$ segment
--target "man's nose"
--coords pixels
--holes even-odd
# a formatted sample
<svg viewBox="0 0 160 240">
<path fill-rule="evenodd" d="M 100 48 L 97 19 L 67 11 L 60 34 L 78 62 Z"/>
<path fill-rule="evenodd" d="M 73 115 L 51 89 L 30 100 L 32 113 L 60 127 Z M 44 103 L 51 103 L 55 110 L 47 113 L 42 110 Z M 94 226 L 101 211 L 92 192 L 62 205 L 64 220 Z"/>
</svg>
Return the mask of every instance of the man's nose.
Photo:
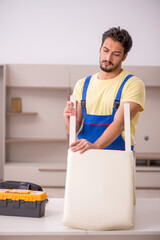
<svg viewBox="0 0 160 240">
<path fill-rule="evenodd" d="M 107 53 L 106 55 L 106 59 L 108 62 L 111 61 L 111 53 Z"/>
</svg>

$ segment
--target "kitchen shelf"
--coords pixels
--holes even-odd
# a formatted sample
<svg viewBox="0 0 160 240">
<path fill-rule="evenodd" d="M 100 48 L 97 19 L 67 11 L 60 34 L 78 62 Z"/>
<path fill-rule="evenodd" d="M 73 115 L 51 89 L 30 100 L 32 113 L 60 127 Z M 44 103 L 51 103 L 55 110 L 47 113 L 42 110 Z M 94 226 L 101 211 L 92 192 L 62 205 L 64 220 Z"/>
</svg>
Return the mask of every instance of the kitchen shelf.
<svg viewBox="0 0 160 240">
<path fill-rule="evenodd" d="M 6 138 L 6 141 L 4 142 L 9 143 L 31 143 L 29 142 L 36 143 L 43 143 L 47 142 L 45 143 L 60 142 L 66 142 L 69 140 L 66 138 Z"/>
<path fill-rule="evenodd" d="M 160 167 L 153 167 L 149 166 L 151 167 L 145 166 L 141 167 L 143 166 L 139 166 L 137 167 L 136 168 L 136 172 L 160 172 Z"/>
<path fill-rule="evenodd" d="M 51 86 L 17 86 L 19 85 L 15 86 L 10 85 L 6 86 L 7 88 L 20 89 L 24 89 L 33 90 L 31 89 L 36 90 L 36 89 L 39 90 L 54 90 L 52 89 L 57 90 L 65 90 L 70 91 L 70 88 L 69 87 L 65 87 Z"/>
<path fill-rule="evenodd" d="M 154 153 L 156 152 L 147 152 L 149 153 L 145 152 L 146 153 L 141 152 L 137 152 L 136 154 L 136 158 L 139 160 L 160 160 L 160 152 Z"/>
<path fill-rule="evenodd" d="M 35 116 L 39 114 L 36 112 L 6 112 L 6 116 Z"/>
<path fill-rule="evenodd" d="M 147 153 L 142 152 L 138 152 L 137 154 L 136 152 L 136 162 L 138 167 L 139 165 L 139 163 L 143 161 L 144 162 L 143 164 L 149 167 L 149 166 L 153 165 L 151 166 L 156 165 L 160 165 L 160 163 L 158 163 L 160 160 L 160 153 L 158 152 L 154 153 L 156 152 L 147 152 L 149 153 L 145 152 Z M 154 161 L 154 165 L 153 163 Z"/>
</svg>

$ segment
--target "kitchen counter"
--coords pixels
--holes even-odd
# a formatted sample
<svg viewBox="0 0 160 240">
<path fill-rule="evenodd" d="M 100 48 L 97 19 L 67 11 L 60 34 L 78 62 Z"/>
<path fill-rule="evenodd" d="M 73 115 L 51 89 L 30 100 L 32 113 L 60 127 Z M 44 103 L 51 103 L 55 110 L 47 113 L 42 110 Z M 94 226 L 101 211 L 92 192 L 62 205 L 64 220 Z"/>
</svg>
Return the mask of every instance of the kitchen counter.
<svg viewBox="0 0 160 240">
<path fill-rule="evenodd" d="M 72 239 L 76 240 L 85 239 L 85 240 L 89 239 L 96 240 L 100 239 L 121 240 L 135 240 L 160 240 L 160 198 L 152 198 L 146 199 L 138 198 L 136 204 L 134 208 L 134 228 L 130 230 L 103 231 L 90 231 L 68 228 L 62 225 L 63 207 L 64 199 L 56 199 L 50 198 L 46 206 L 45 216 L 41 218 L 16 217 L 12 216 L 0 216 L 0 240 L 52 240 L 50 239 L 57 240 Z"/>
</svg>

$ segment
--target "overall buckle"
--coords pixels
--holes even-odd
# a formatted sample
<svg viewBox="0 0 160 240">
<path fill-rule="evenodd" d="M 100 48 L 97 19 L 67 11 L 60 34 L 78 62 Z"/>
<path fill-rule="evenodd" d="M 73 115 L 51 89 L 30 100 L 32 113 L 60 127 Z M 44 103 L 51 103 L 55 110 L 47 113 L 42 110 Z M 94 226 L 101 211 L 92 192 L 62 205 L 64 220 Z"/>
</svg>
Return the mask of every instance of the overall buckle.
<svg viewBox="0 0 160 240">
<path fill-rule="evenodd" d="M 120 104 L 120 101 L 119 100 L 115 100 L 113 106 L 114 109 L 118 109 Z"/>
<path fill-rule="evenodd" d="M 86 109 L 86 100 L 81 100 L 81 109 Z"/>
</svg>

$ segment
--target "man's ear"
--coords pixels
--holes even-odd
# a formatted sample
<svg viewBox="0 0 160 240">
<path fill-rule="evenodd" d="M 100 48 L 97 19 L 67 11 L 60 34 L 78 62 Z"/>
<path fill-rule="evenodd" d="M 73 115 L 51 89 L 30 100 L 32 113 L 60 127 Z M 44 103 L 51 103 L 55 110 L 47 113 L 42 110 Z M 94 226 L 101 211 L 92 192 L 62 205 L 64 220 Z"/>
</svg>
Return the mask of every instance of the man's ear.
<svg viewBox="0 0 160 240">
<path fill-rule="evenodd" d="M 123 56 L 122 61 L 126 61 L 125 60 L 128 54 L 127 53 Z"/>
</svg>

